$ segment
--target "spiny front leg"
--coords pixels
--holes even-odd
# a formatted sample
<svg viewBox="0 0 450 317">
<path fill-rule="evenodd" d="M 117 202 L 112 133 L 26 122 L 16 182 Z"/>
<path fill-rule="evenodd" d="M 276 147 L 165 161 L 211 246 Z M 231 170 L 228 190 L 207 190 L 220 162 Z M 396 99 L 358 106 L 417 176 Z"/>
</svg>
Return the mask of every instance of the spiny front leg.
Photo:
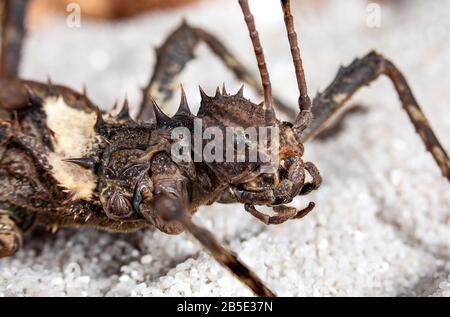
<svg viewBox="0 0 450 317">
<path fill-rule="evenodd" d="M 143 120 L 150 118 L 152 110 L 150 106 L 151 98 L 155 99 L 161 104 L 167 103 L 171 98 L 175 89 L 177 89 L 176 77 L 181 73 L 188 62 L 195 58 L 194 51 L 197 45 L 201 42 L 205 43 L 211 50 L 235 75 L 239 79 L 245 82 L 261 94 L 263 93 L 261 85 L 246 68 L 216 37 L 202 29 L 189 26 L 186 22 L 183 22 L 166 40 L 161 47 L 156 50 L 156 64 L 150 82 L 144 90 L 144 98 L 138 113 L 138 119 Z M 280 101 L 275 99 L 275 104 L 284 112 L 291 117 L 295 115 L 294 111 L 289 107 Z"/>
<path fill-rule="evenodd" d="M 7 212 L 3 210 L 0 210 L 0 258 L 14 255 L 17 251 L 21 248 L 23 239 L 21 230 L 18 227 L 15 222 Z"/>
<path fill-rule="evenodd" d="M 313 163 L 309 162 L 304 163 L 304 167 L 311 176 L 312 177 L 312 181 L 304 183 L 305 179 L 305 174 L 301 168 L 302 162 L 296 162 L 290 166 L 287 179 L 281 182 L 275 191 L 275 197 L 278 197 L 273 201 L 277 201 L 282 197 L 282 201 L 286 203 L 291 201 L 297 195 L 306 195 L 312 191 L 318 189 L 322 182 L 322 178 L 318 169 Z M 254 204 L 250 203 L 245 203 L 245 210 L 258 219 L 267 225 L 276 224 L 281 224 L 289 220 L 302 218 L 308 214 L 315 206 L 314 202 L 310 202 L 307 207 L 297 211 L 296 208 L 290 207 L 283 205 L 277 205 L 272 208 L 278 214 L 272 216 L 262 213 L 255 208 Z M 294 183 L 298 185 L 298 190 L 293 190 Z M 287 186 L 283 186 L 284 183 Z"/>
<path fill-rule="evenodd" d="M 218 262 L 229 270 L 242 282 L 246 285 L 258 296 L 274 296 L 274 293 L 269 290 L 258 277 L 229 250 L 224 247 L 219 243 L 211 232 L 194 224 L 191 219 L 192 214 L 196 211 L 190 205 L 189 182 L 180 171 L 179 167 L 164 153 L 159 153 L 153 159 L 151 172 L 152 174 L 153 186 L 144 191 L 139 195 L 142 199 L 136 202 L 140 215 L 153 225 L 163 232 L 170 234 L 177 234 L 186 231 L 193 235 L 208 251 Z"/>
<path fill-rule="evenodd" d="M 292 219 L 298 219 L 302 218 L 308 214 L 308 213 L 314 209 L 316 203 L 310 202 L 307 207 L 300 210 L 297 210 L 296 208 L 283 205 L 273 207 L 274 211 L 278 214 L 271 216 L 263 213 L 257 210 L 254 205 L 250 204 L 245 204 L 245 210 L 253 216 L 262 222 L 266 225 L 278 225 Z"/>
<path fill-rule="evenodd" d="M 363 58 L 355 60 L 351 65 L 341 69 L 334 80 L 324 92 L 314 98 L 312 110 L 314 119 L 311 125 L 303 132 L 301 137 L 303 141 L 308 141 L 312 139 L 324 128 L 331 117 L 361 88 L 376 80 L 379 76 L 384 74 L 390 78 L 398 94 L 403 109 L 405 110 L 426 148 L 432 155 L 444 176 L 450 181 L 450 161 L 449 157 L 437 138 L 429 122 L 417 102 L 406 80 L 402 74 L 394 64 L 381 55 L 375 52 L 371 52 Z"/>
<path fill-rule="evenodd" d="M 152 203 L 155 209 L 159 211 L 161 218 L 168 222 L 176 221 L 188 232 L 198 240 L 219 263 L 225 267 L 243 283 L 249 287 L 257 296 L 272 297 L 276 295 L 261 281 L 261 279 L 253 272 L 231 251 L 220 244 L 211 232 L 193 223 L 190 216 L 186 210 L 186 204 L 181 201 L 172 193 L 163 192 L 153 199 Z"/>
</svg>

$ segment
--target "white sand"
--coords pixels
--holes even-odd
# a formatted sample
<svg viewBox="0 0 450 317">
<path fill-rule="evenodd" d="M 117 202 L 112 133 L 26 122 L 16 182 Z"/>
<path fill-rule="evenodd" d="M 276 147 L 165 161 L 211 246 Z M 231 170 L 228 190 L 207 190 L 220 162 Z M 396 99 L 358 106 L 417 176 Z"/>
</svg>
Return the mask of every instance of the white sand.
<svg viewBox="0 0 450 317">
<path fill-rule="evenodd" d="M 211 229 L 247 262 L 278 295 L 295 296 L 416 295 L 450 296 L 450 186 L 442 177 L 401 108 L 389 82 L 384 79 L 357 94 L 354 100 L 370 106 L 370 113 L 350 119 L 345 133 L 330 142 L 307 144 L 306 157 L 316 163 L 324 176 L 324 183 L 320 190 L 295 204 L 303 207 L 309 199 L 316 201 L 318 208 L 305 219 L 267 228 L 248 215 L 240 205 L 215 205 L 200 211 L 194 219 Z M 249 291 L 217 264 L 186 235 L 174 237 L 151 231 L 127 235 L 117 235 L 90 230 L 62 230 L 55 235 L 28 237 L 24 250 L 14 257 L 0 261 L 0 296 L 93 296 L 222 295 L 233 296 L 250 295 Z M 450 88 L 450 38 L 449 1 L 408 0 L 402 8 L 383 8 L 381 29 L 369 29 L 365 23 L 367 14 L 364 2 L 358 0 L 328 1 L 319 9 L 308 3 L 301 9 L 296 6 L 297 28 L 300 32 L 306 71 L 311 93 L 324 88 L 334 76 L 340 64 L 347 64 L 371 49 L 376 49 L 392 59 L 405 73 L 445 147 L 450 151 Z M 154 59 L 150 47 L 160 44 L 167 33 L 177 25 L 183 15 L 190 21 L 215 33 L 252 69 L 256 70 L 252 51 L 237 1 L 221 0 L 202 4 L 171 13 L 151 14 L 118 25 L 96 24 L 85 21 L 80 29 L 69 29 L 59 20 L 32 34 L 27 43 L 22 72 L 28 78 L 43 80 L 50 74 L 53 81 L 80 88 L 85 81 L 92 99 L 106 109 L 127 92 L 132 104 L 137 105 L 140 99 L 139 88 L 147 82 Z M 276 92 L 295 105 L 296 95 L 294 75 L 277 0 L 265 0 L 253 5 Z M 202 45 L 196 53 L 201 59 L 190 64 L 181 78 L 192 106 L 199 103 L 198 83 L 212 93 L 216 85 L 225 81 L 232 92 L 240 85 Z"/>
</svg>

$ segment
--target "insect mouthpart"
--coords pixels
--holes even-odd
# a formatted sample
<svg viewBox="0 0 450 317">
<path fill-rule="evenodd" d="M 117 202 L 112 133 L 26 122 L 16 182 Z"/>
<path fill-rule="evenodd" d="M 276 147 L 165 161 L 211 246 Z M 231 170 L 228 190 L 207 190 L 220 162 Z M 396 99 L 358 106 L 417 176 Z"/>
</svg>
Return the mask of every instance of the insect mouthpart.
<svg viewBox="0 0 450 317">
<path fill-rule="evenodd" d="M 259 174 L 251 180 L 237 185 L 232 188 L 233 194 L 238 201 L 255 205 L 261 205 L 274 206 L 291 202 L 293 198 L 299 195 L 304 195 L 317 188 L 320 183 L 320 176 L 316 168 L 310 163 L 304 163 L 300 156 L 291 156 L 281 159 L 278 167 L 272 172 Z M 310 182 L 305 183 L 306 174 L 309 169 L 316 175 L 313 181 L 315 185 L 313 187 Z"/>
</svg>

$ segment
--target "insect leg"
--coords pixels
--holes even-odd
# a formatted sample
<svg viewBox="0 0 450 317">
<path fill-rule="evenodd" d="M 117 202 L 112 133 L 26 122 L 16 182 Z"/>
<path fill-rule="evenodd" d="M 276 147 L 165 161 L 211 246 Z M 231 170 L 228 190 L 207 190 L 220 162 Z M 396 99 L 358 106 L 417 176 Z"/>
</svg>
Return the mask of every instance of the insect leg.
<svg viewBox="0 0 450 317">
<path fill-rule="evenodd" d="M 336 118 L 333 123 L 332 123 L 317 134 L 314 139 L 316 141 L 326 141 L 340 134 L 345 128 L 345 124 L 348 118 L 353 116 L 367 113 L 368 109 L 364 106 L 358 104 L 351 106 L 347 109 L 345 109 L 343 113 Z"/>
<path fill-rule="evenodd" d="M 328 87 L 324 92 L 320 94 L 314 99 L 312 108 L 314 119 L 311 125 L 301 135 L 302 140 L 308 141 L 314 138 L 325 126 L 330 118 L 335 114 L 337 110 L 341 109 L 352 96 L 361 88 L 369 84 L 375 80 L 381 75 L 385 75 L 390 78 L 398 94 L 403 109 L 405 110 L 426 148 L 432 155 L 444 176 L 450 180 L 450 159 L 434 133 L 429 122 L 417 102 L 406 80 L 402 74 L 393 63 L 381 55 L 375 52 L 372 52 L 361 59 L 357 59 L 351 64 L 345 68 L 341 68 L 333 82 Z"/>
<path fill-rule="evenodd" d="M 21 248 L 23 239 L 21 230 L 18 227 L 15 222 L 10 216 L 8 212 L 0 209 L 0 258 L 5 257 L 12 256 Z"/>
<path fill-rule="evenodd" d="M 273 207 L 273 208 L 277 215 L 270 216 L 261 212 L 256 209 L 254 205 L 250 204 L 245 204 L 245 210 L 253 216 L 262 222 L 267 225 L 276 225 L 281 224 L 291 219 L 298 219 L 302 218 L 308 214 L 315 206 L 314 202 L 310 202 L 304 209 L 298 210 L 295 208 L 282 205 Z"/>
<path fill-rule="evenodd" d="M 299 194 L 300 195 L 306 195 L 315 190 L 319 188 L 322 182 L 322 178 L 318 169 L 312 162 L 306 162 L 305 164 L 305 168 L 311 176 L 312 177 L 312 181 L 304 184 Z"/>
<path fill-rule="evenodd" d="M 237 201 L 243 202 L 247 201 L 251 201 L 255 204 L 268 204 L 274 201 L 275 200 L 275 196 L 274 195 L 273 190 L 265 190 L 258 192 L 243 190 L 237 189 L 233 189 L 233 194 Z"/>
<path fill-rule="evenodd" d="M 238 258 L 234 253 L 220 244 L 211 232 L 193 223 L 190 216 L 187 211 L 185 205 L 179 197 L 175 193 L 161 192 L 151 200 L 152 209 L 157 210 L 162 220 L 166 222 L 178 222 L 182 227 L 199 241 L 219 263 L 225 267 L 243 283 L 249 287 L 256 295 L 269 297 L 276 296 L 273 292 L 267 288 L 257 275 L 253 272 L 242 262 Z M 145 210 L 143 212 L 145 218 Z"/>
<path fill-rule="evenodd" d="M 310 202 L 306 207 L 298 211 L 296 211 L 295 215 L 289 219 L 300 219 L 306 216 L 309 212 L 313 210 L 315 206 L 315 204 L 314 202 Z M 282 205 L 281 206 L 277 206 L 272 209 L 277 213 L 283 214 L 290 213 L 290 210 L 294 209 L 295 211 L 295 208 Z"/>
<path fill-rule="evenodd" d="M 0 0 L 1 30 L 0 67 L 0 77 L 17 77 L 21 54 L 22 43 L 25 35 L 25 17 L 28 0 Z"/>
<path fill-rule="evenodd" d="M 137 117 L 141 120 L 146 120 L 151 116 L 150 97 L 156 99 L 160 104 L 164 104 L 170 100 L 174 91 L 178 86 L 175 79 L 182 71 L 187 63 L 196 57 L 194 55 L 194 50 L 200 42 L 205 43 L 211 50 L 235 75 L 239 79 L 245 82 L 260 93 L 263 93 L 261 85 L 238 59 L 213 35 L 200 28 L 195 28 L 190 26 L 184 21 L 166 40 L 156 51 L 156 62 L 152 77 L 149 83 L 143 91 L 144 95 Z M 276 106 L 282 111 L 292 118 L 296 112 L 279 100 L 274 99 Z"/>
<path fill-rule="evenodd" d="M 269 74 L 265 60 L 263 49 L 260 41 L 258 32 L 256 28 L 254 19 L 253 15 L 250 10 L 249 5 L 247 0 L 239 0 L 239 4 L 240 4 L 253 46 L 258 66 L 264 93 L 264 103 L 263 107 L 265 114 L 266 124 L 270 125 L 274 124 L 276 120 L 276 116 L 273 107 L 273 100 L 271 83 Z"/>
</svg>

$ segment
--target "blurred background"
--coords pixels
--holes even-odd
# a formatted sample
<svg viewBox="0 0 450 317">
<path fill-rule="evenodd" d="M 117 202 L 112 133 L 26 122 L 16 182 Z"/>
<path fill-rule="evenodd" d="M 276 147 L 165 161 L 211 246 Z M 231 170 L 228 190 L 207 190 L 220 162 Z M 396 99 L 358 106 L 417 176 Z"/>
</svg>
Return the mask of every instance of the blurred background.
<svg viewBox="0 0 450 317">
<path fill-rule="evenodd" d="M 32 0 L 29 15 L 30 23 L 35 24 L 39 24 L 45 21 L 49 16 L 59 14 L 64 16 L 68 5 L 77 4 L 83 8 L 83 14 L 86 18 L 105 20 L 110 20 L 131 17 L 148 12 L 153 10 L 168 9 L 188 4 L 196 0 L 121 0 L 98 0 L 94 1 L 84 0 L 78 0 L 74 1 L 68 0 Z"/>
<path fill-rule="evenodd" d="M 91 88 L 92 98 L 107 109 L 115 98 L 123 98 L 126 90 L 132 102 L 140 102 L 140 87 L 146 84 L 151 74 L 155 57 L 151 48 L 160 45 L 168 34 L 179 25 L 183 16 L 193 25 L 202 27 L 215 34 L 242 60 L 251 68 L 256 69 L 249 39 L 239 7 L 234 1 L 214 0 L 148 0 L 132 1 L 100 0 L 96 1 L 46 0 L 32 0 L 28 13 L 29 36 L 22 72 L 25 77 L 43 80 L 47 75 L 64 84 L 79 87 L 84 83 Z M 296 26 L 300 36 L 308 79 L 312 91 L 322 88 L 329 82 L 340 64 L 347 63 L 373 49 L 379 50 L 409 69 L 427 65 L 420 76 L 422 80 L 435 80 L 436 70 L 444 68 L 441 64 L 449 61 L 436 59 L 436 55 L 448 49 L 447 14 L 445 1 L 436 1 L 432 4 L 419 0 L 406 1 L 402 0 L 369 1 L 363 0 L 339 1 L 335 0 L 303 0 L 293 2 L 294 12 L 297 16 Z M 290 58 L 278 1 L 256 1 L 253 8 L 264 45 L 273 81 L 279 95 L 285 95 L 284 99 L 295 100 L 295 84 L 293 71 L 289 71 Z M 204 47 L 200 46 L 198 53 L 199 59 L 187 67 L 194 72 L 193 77 L 182 75 L 180 82 L 189 87 L 195 87 L 199 84 L 212 88 L 224 81 L 233 81 L 233 77 L 214 59 Z M 80 15 L 75 26 L 72 17 L 76 14 Z M 408 19 L 414 17 L 414 23 L 404 23 Z M 221 74 L 211 78 L 210 73 Z"/>
<path fill-rule="evenodd" d="M 317 203 L 316 209 L 304 219 L 269 228 L 264 227 L 245 212 L 242 206 L 215 205 L 203 208 L 194 219 L 211 229 L 246 261 L 278 294 L 287 296 L 384 295 L 423 295 L 450 296 L 450 201 L 449 188 L 406 117 L 388 80 L 382 79 L 356 95 L 352 102 L 362 104 L 370 110 L 367 114 L 350 118 L 342 135 L 324 143 L 314 142 L 306 146 L 306 158 L 317 164 L 324 178 L 323 186 L 309 198 Z M 185 17 L 189 23 L 215 34 L 257 76 L 255 57 L 237 0 L 107 1 L 33 0 L 28 17 L 29 33 L 25 43 L 21 72 L 23 78 L 45 81 L 49 75 L 53 81 L 80 90 L 86 85 L 90 99 L 106 110 L 127 94 L 135 110 L 141 99 L 141 89 L 149 81 L 155 61 L 153 47 L 158 47 Z M 231 277 L 184 235 L 174 237 L 151 231 L 127 235 L 116 235 L 89 230 L 62 230 L 55 235 L 28 239 L 25 249 L 15 257 L 0 262 L 0 295 L 106 295 L 110 296 L 185 295 L 249 295 L 248 291 Z M 345 65 L 374 49 L 389 57 L 402 70 L 446 149 L 450 151 L 450 88 L 450 0 L 398 0 L 370 1 L 360 0 L 292 0 L 310 95 L 325 89 L 335 76 L 340 65 Z M 278 0 L 254 0 L 250 3 L 263 44 L 275 94 L 295 108 L 297 98 L 296 81 Z M 197 59 L 189 64 L 178 80 L 184 85 L 191 107 L 197 109 L 200 101 L 198 84 L 211 94 L 224 82 L 231 93 L 241 85 L 203 44 L 195 52 Z M 171 112 L 178 103 L 179 93 L 171 103 L 163 106 Z M 262 99 L 248 88 L 246 96 L 258 102 Z M 295 201 L 294 206 L 303 206 L 308 202 L 303 198 Z M 77 2 L 81 13 L 78 19 L 72 20 L 77 8 Z"/>
</svg>

